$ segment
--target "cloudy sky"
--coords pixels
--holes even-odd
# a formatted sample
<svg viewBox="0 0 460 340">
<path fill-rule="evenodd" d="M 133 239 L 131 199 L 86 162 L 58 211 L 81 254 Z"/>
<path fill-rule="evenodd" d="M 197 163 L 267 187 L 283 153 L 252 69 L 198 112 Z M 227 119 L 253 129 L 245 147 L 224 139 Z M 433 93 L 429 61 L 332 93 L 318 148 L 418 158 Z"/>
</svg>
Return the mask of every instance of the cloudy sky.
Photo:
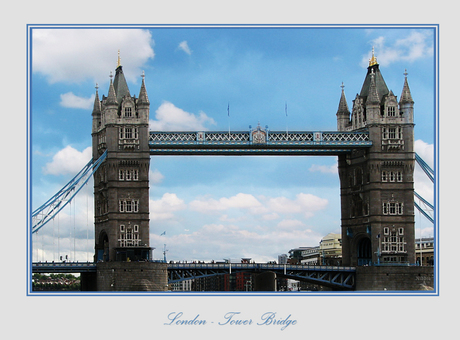
<svg viewBox="0 0 460 340">
<path fill-rule="evenodd" d="M 138 96 L 143 72 L 150 101 L 150 129 L 155 130 L 248 130 L 250 125 L 268 125 L 270 130 L 336 130 L 336 115 L 343 82 L 349 107 L 362 86 L 373 46 L 387 87 L 400 97 L 407 68 L 409 84 L 415 104 L 415 148 L 424 160 L 433 167 L 435 102 L 435 38 L 433 29 L 422 27 L 265 27 L 129 27 L 41 27 L 33 28 L 31 36 L 30 113 L 31 200 L 33 210 L 41 205 L 68 182 L 91 158 L 91 114 L 97 82 L 100 96 L 108 94 L 109 76 L 116 69 L 118 49 L 131 94 Z M 154 258 L 162 258 L 165 244 L 168 260 L 217 260 L 249 257 L 262 262 L 276 260 L 278 255 L 300 246 L 316 246 L 321 238 L 331 232 L 340 233 L 340 200 L 336 157 L 179 157 L 162 156 L 151 158 L 150 189 L 150 246 L 155 247 Z M 71 260 L 93 260 L 93 223 L 92 180 L 74 201 L 34 237 L 33 260 L 56 260 L 61 255 L 68 255 Z M 416 191 L 433 203 L 433 186 L 420 170 L 416 170 Z M 433 236 L 432 225 L 416 212 L 416 235 Z"/>
</svg>

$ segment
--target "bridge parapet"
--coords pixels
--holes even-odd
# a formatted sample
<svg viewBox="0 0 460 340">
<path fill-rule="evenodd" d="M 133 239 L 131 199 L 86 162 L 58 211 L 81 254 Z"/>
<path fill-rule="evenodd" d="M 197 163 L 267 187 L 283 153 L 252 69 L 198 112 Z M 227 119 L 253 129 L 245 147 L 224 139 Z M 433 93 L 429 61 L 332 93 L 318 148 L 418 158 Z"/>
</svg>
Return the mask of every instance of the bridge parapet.
<svg viewBox="0 0 460 340">
<path fill-rule="evenodd" d="M 328 144 L 332 143 L 339 145 L 344 144 L 356 146 L 358 145 L 367 146 L 371 145 L 368 132 L 322 132 L 294 131 L 290 132 L 282 131 L 264 132 L 261 139 L 255 139 L 250 131 L 235 131 L 233 132 L 219 131 L 181 132 L 149 131 L 149 143 L 152 145 L 162 145 L 167 144 L 172 145 L 201 143 L 204 144 L 214 144 L 221 145 L 226 143 L 243 145 L 252 144 L 288 144 L 292 143 L 297 144 L 301 143 L 307 145 L 312 145 L 313 143 Z"/>
<path fill-rule="evenodd" d="M 157 155 L 161 154 L 168 155 L 180 154 L 213 155 L 225 154 L 246 155 L 280 155 L 299 154 L 303 155 L 320 154 L 335 155 L 348 152 L 356 148 L 368 148 L 372 146 L 368 131 L 352 132 L 321 132 L 295 131 L 291 132 L 283 131 L 272 131 L 257 129 L 258 130 L 229 132 L 219 131 L 181 132 L 164 132 L 150 131 L 149 136 L 150 155 Z"/>
<path fill-rule="evenodd" d="M 92 272 L 96 272 L 96 263 L 92 262 L 34 262 L 32 265 L 32 271 L 35 273 L 71 273 Z"/>
<path fill-rule="evenodd" d="M 311 270 L 312 271 L 326 271 L 349 272 L 355 272 L 357 267 L 343 266 L 333 266 L 311 265 L 302 265 L 280 264 L 249 263 L 168 263 L 168 270 L 187 269 L 208 269 L 241 270 L 276 270 L 299 271 Z"/>
</svg>

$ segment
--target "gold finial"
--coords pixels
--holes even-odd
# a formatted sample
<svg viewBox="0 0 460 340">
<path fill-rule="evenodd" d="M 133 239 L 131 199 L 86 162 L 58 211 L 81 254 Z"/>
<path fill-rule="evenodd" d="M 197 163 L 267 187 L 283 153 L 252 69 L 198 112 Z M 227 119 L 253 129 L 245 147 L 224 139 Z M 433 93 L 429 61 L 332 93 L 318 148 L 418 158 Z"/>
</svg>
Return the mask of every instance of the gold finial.
<svg viewBox="0 0 460 340">
<path fill-rule="evenodd" d="M 120 50 L 118 50 L 118 58 L 117 67 L 121 66 L 121 63 Z"/>
<path fill-rule="evenodd" d="M 374 54 L 374 47 L 372 47 L 372 57 L 369 61 L 369 66 L 372 66 L 377 64 L 377 59 Z"/>
</svg>

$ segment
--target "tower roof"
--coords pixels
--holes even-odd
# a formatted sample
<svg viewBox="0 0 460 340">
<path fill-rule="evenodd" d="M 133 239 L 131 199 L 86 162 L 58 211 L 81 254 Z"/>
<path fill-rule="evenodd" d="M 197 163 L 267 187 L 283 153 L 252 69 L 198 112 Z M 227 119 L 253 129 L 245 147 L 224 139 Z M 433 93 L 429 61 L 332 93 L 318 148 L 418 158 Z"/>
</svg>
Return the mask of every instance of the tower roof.
<svg viewBox="0 0 460 340">
<path fill-rule="evenodd" d="M 121 64 L 120 51 L 118 51 L 118 59 L 115 77 L 113 83 L 116 96 L 118 103 L 120 103 L 122 98 L 127 95 L 131 96 L 130 95 L 129 90 L 126 80 L 124 76 L 123 71 Z"/>
<path fill-rule="evenodd" d="M 379 64 L 375 64 L 368 67 L 368 71 L 361 90 L 360 96 L 364 98 L 364 102 L 366 102 L 370 90 L 371 84 L 371 74 L 373 73 L 374 80 L 376 89 L 378 93 L 379 98 L 379 102 L 381 102 L 383 97 L 389 94 L 389 91 L 387 86 L 379 69 Z"/>
<path fill-rule="evenodd" d="M 125 78 L 123 72 L 122 67 L 123 66 L 119 65 L 116 70 L 116 72 L 113 84 L 116 95 L 117 100 L 120 104 L 122 98 L 127 95 L 130 96 L 129 89 Z"/>
<path fill-rule="evenodd" d="M 362 87 L 361 91 L 359 95 L 364 98 L 364 102 L 366 102 L 369 95 L 371 84 L 371 75 L 373 72 L 374 76 L 375 87 L 379 97 L 379 102 L 381 102 L 383 97 L 389 94 L 389 91 L 387 86 L 379 69 L 379 64 L 377 63 L 377 59 L 374 54 L 374 49 L 372 49 L 372 57 L 369 61 L 368 71 Z"/>
<path fill-rule="evenodd" d="M 372 69 L 370 76 L 370 83 L 368 91 L 368 95 L 367 98 L 366 103 L 371 104 L 378 104 L 380 103 L 382 98 L 380 97 L 379 96 L 379 91 L 378 91 L 375 79 L 375 75 Z"/>
</svg>

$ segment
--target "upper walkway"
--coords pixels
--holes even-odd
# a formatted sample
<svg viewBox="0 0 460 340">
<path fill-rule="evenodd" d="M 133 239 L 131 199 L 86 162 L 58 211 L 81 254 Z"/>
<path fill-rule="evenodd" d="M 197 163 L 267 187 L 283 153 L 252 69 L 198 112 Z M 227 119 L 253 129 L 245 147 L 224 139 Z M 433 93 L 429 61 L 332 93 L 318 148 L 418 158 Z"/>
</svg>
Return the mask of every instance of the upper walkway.
<svg viewBox="0 0 460 340">
<path fill-rule="evenodd" d="M 248 131 L 225 131 L 177 132 L 165 132 L 149 131 L 149 146 L 151 155 L 337 155 L 351 152 L 352 149 L 372 146 L 368 131 L 351 132 L 291 131 L 270 131 L 259 127 Z"/>
</svg>

